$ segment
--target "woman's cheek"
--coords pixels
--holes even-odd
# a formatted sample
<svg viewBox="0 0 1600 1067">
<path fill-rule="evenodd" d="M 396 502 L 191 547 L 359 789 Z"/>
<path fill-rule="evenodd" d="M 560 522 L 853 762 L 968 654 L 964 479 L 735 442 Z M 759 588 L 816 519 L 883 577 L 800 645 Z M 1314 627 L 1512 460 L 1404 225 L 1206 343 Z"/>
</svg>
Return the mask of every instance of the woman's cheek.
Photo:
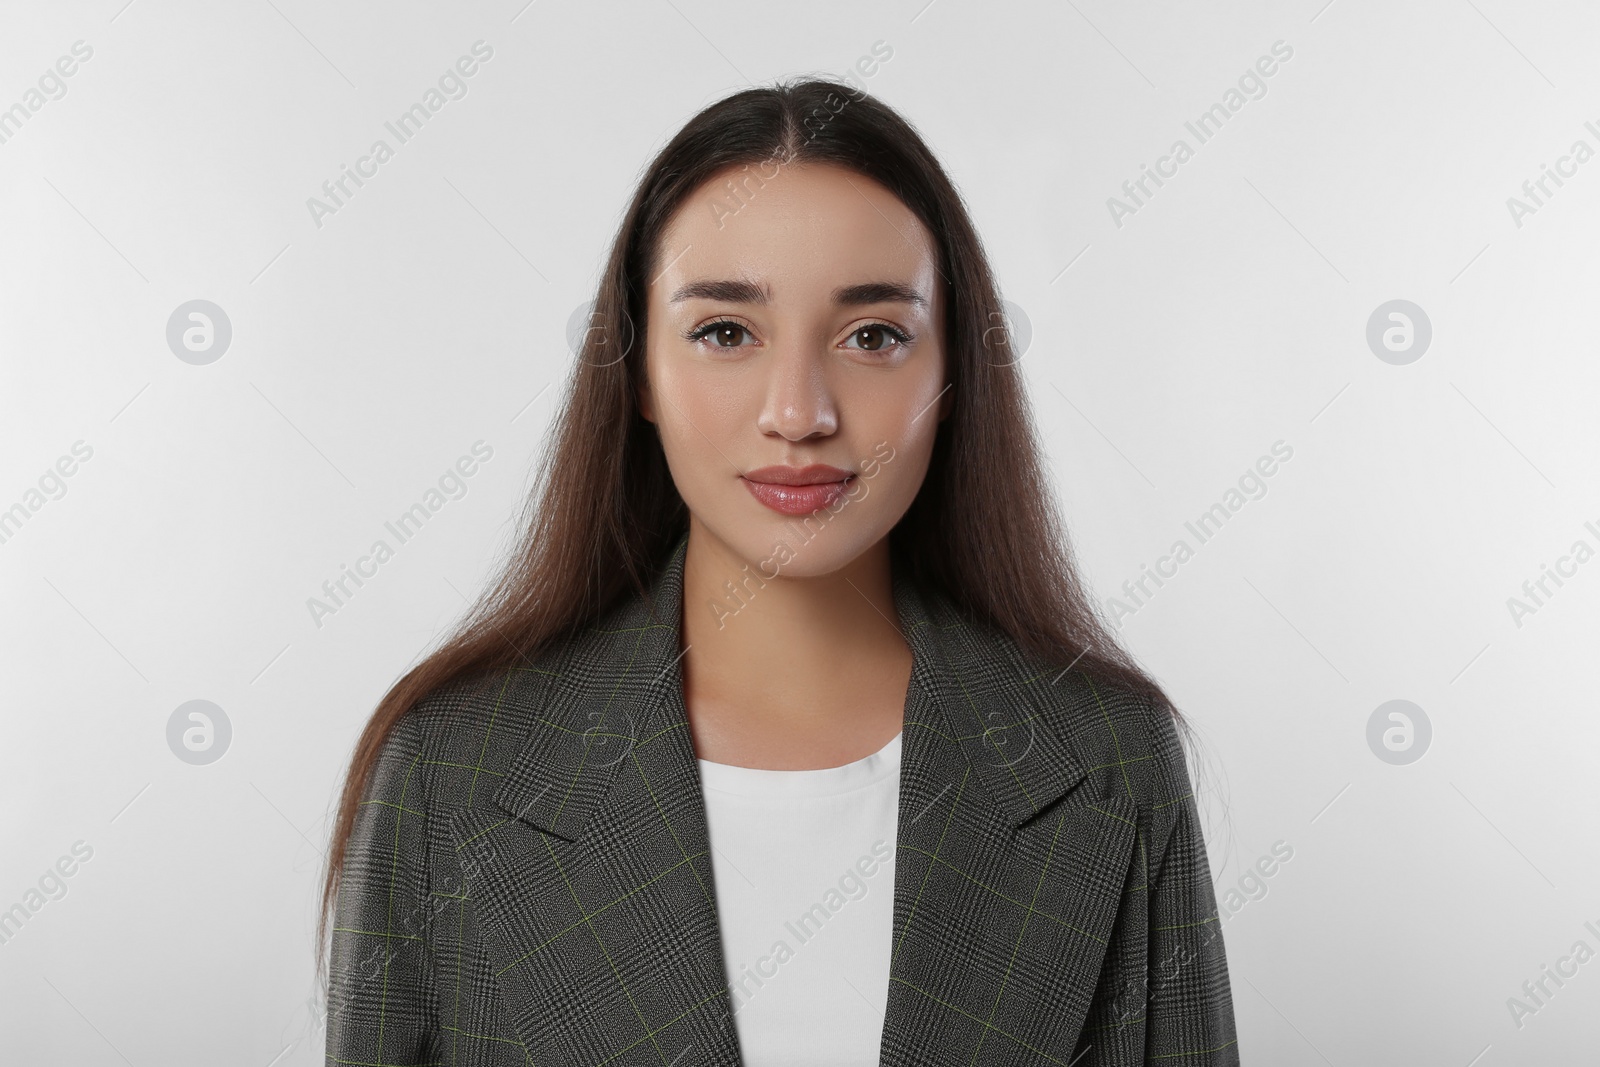
<svg viewBox="0 0 1600 1067">
<path fill-rule="evenodd" d="M 682 395 L 669 395 L 671 402 L 663 416 L 669 428 L 662 438 L 673 480 L 690 506 L 709 507 L 722 483 L 733 484 L 740 448 L 733 442 L 728 421 L 730 417 L 723 404 L 708 400 L 708 392 L 692 392 Z"/>
</svg>

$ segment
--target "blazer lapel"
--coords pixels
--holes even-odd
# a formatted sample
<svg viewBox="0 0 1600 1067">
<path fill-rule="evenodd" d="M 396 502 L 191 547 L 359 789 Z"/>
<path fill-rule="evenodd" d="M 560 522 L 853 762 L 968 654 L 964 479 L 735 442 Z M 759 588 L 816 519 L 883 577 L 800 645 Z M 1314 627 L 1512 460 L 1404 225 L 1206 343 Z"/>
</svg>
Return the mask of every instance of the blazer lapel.
<svg viewBox="0 0 1600 1067">
<path fill-rule="evenodd" d="M 647 598 L 631 598 L 560 649 L 538 670 L 512 671 L 497 699 L 507 721 L 531 721 L 519 755 L 493 794 L 494 808 L 457 812 L 448 823 L 458 854 L 493 856 L 493 862 L 467 865 L 466 889 L 485 954 L 531 1063 L 740 1066 L 717 917 L 705 808 L 682 693 L 680 630 L 685 535 Z M 895 568 L 894 603 L 914 660 L 905 711 L 894 892 L 891 977 L 880 1051 L 882 1064 L 1070 1062 L 1132 862 L 1136 812 L 1131 799 L 1075 788 L 1088 777 L 1058 705 L 1083 697 L 1072 685 L 1028 677 L 1021 657 L 1005 638 L 969 623 L 942 597 Z"/>
<path fill-rule="evenodd" d="M 902 748 L 891 973 L 880 1063 L 888 1067 L 950 1062 L 1003 1065 L 1072 1063 L 1134 860 L 1138 808 L 1129 797 L 1102 787 L 1074 744 L 1080 729 L 1102 719 L 1095 695 L 1079 675 L 1031 670 L 1011 640 L 966 620 L 945 597 L 896 575 L 895 603 L 915 659 Z"/>
</svg>

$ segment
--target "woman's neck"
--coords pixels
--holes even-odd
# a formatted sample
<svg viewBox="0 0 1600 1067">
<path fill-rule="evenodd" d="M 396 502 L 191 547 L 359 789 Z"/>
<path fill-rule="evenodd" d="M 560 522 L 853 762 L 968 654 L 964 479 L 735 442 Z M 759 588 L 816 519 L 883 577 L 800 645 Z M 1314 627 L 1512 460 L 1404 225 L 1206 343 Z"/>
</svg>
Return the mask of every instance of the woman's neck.
<svg viewBox="0 0 1600 1067">
<path fill-rule="evenodd" d="M 684 697 L 698 758 L 720 763 L 776 769 L 805 769 L 842 765 L 878 750 L 901 729 L 912 658 L 895 611 L 888 542 L 886 538 L 831 574 L 800 577 L 778 565 L 747 561 L 702 527 L 692 525 L 684 564 L 682 617 Z M 799 564 L 807 547 L 798 547 L 792 563 Z"/>
</svg>

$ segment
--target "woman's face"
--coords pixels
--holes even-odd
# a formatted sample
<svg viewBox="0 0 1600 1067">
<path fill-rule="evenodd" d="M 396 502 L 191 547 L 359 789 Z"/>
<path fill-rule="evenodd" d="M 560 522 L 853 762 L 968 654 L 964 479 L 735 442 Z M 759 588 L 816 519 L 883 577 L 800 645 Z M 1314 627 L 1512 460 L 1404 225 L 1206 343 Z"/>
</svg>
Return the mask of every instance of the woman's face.
<svg viewBox="0 0 1600 1067">
<path fill-rule="evenodd" d="M 647 382 L 641 392 L 641 413 L 657 426 L 674 482 L 701 533 L 767 576 L 813 576 L 833 573 L 885 537 L 910 506 L 925 476 L 939 423 L 951 405 L 944 387 L 943 298 L 935 241 L 917 217 L 886 188 L 854 172 L 830 165 L 773 163 L 716 174 L 686 199 L 663 233 L 647 295 Z M 774 484 L 786 474 L 809 487 Z"/>
</svg>

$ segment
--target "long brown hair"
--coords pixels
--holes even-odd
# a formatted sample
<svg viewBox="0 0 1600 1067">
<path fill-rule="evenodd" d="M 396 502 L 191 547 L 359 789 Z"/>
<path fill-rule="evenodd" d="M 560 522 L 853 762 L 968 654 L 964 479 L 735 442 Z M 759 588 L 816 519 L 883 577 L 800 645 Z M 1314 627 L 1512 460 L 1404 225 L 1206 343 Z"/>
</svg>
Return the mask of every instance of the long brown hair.
<svg viewBox="0 0 1600 1067">
<path fill-rule="evenodd" d="M 1002 304 L 978 235 L 953 184 L 913 127 L 889 107 L 855 87 L 827 80 L 809 79 L 739 92 L 703 109 L 662 149 L 644 173 L 611 249 L 585 336 L 523 516 L 519 541 L 497 577 L 442 644 L 400 679 L 381 700 L 357 742 L 339 801 L 323 888 L 318 933 L 318 968 L 355 813 L 386 737 L 408 709 L 434 689 L 470 673 L 524 663 L 549 642 L 576 632 L 624 597 L 644 593 L 688 525 L 688 510 L 674 486 L 655 427 L 640 415 L 635 397 L 643 377 L 647 281 L 655 275 L 661 232 L 687 196 L 718 170 L 745 165 L 732 191 L 748 195 L 778 167 L 807 163 L 839 164 L 888 188 L 918 216 L 937 241 L 945 292 L 945 352 L 953 407 L 938 433 L 926 478 L 912 506 L 890 534 L 892 552 L 918 581 L 935 584 L 973 617 L 1002 631 L 1042 660 L 1145 695 L 1183 721 L 1160 687 L 1116 642 L 1081 581 L 1041 463 L 1024 386 L 1004 323 Z"/>
</svg>

